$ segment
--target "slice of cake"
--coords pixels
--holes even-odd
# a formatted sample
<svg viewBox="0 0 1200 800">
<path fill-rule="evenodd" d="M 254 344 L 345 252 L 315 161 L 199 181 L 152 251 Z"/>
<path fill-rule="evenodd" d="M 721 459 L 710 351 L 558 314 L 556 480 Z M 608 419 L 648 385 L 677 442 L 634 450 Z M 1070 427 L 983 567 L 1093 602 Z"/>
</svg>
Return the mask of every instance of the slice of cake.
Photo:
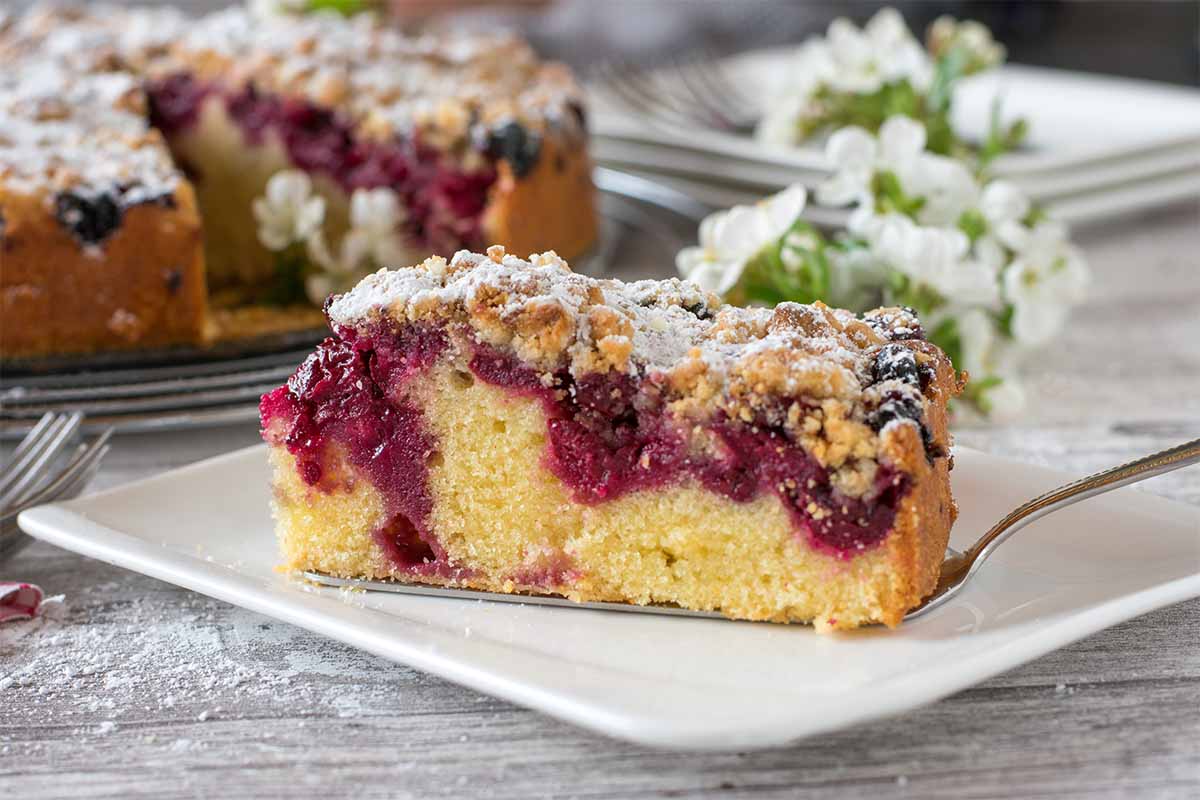
<svg viewBox="0 0 1200 800">
<path fill-rule="evenodd" d="M 878 622 L 894 625 L 934 587 L 955 512 L 948 481 L 947 401 L 962 388 L 946 356 L 925 340 L 916 318 L 904 309 L 881 309 L 859 317 L 845 311 L 786 302 L 773 309 L 728 307 L 688 282 L 604 282 L 575 274 L 552 252 L 524 261 L 493 246 L 485 256 L 460 251 L 451 262 L 435 256 L 412 268 L 378 272 L 326 305 L 333 332 L 285 384 L 262 399 L 263 433 L 270 446 L 278 536 L 286 567 L 347 577 L 382 578 L 510 592 L 553 593 L 579 601 L 666 603 L 752 620 L 811 621 L 822 631 Z"/>
</svg>

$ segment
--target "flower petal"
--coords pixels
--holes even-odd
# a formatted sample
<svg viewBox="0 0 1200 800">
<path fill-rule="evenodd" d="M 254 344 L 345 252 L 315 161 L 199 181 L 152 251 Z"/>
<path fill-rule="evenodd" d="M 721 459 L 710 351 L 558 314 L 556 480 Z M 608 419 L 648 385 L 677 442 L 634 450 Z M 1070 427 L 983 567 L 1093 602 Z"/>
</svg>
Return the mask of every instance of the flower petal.
<svg viewBox="0 0 1200 800">
<path fill-rule="evenodd" d="M 924 126 L 907 116 L 895 115 L 885 121 L 879 130 L 879 161 L 885 165 L 900 165 L 911 161 L 924 151 L 926 143 L 926 134 Z"/>
<path fill-rule="evenodd" d="M 768 198 L 760 204 L 766 212 L 769 227 L 772 237 L 777 238 L 783 235 L 800 217 L 806 204 L 807 194 L 804 185 L 796 184 Z"/>
<path fill-rule="evenodd" d="M 980 210 L 989 223 L 996 225 L 1011 221 L 1021 221 L 1030 211 L 1030 202 L 1029 197 L 1012 182 L 1001 180 L 993 180 L 984 187 L 980 197 Z"/>
</svg>

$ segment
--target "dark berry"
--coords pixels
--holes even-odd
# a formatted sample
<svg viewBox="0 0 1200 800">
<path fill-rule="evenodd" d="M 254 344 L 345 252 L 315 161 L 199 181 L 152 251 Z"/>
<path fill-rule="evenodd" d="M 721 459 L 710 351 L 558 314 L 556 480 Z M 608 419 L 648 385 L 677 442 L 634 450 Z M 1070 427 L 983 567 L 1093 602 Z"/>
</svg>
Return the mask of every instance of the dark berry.
<svg viewBox="0 0 1200 800">
<path fill-rule="evenodd" d="M 923 421 L 924 414 L 920 397 L 914 393 L 898 391 L 890 391 L 885 394 L 883 401 L 868 417 L 868 422 L 874 430 L 879 431 L 890 422 L 899 419 L 908 419 L 917 422 L 927 458 L 931 463 L 936 458 L 947 454 L 933 440 L 932 433 Z"/>
<path fill-rule="evenodd" d="M 706 304 L 702 302 L 698 302 L 690 305 L 684 306 L 684 309 L 691 314 L 701 320 L 706 320 L 711 318 L 711 313 Z"/>
<path fill-rule="evenodd" d="M 930 363 L 922 363 L 918 365 L 918 374 L 920 382 L 920 387 L 923 393 L 927 390 L 929 386 L 936 378 L 936 371 Z"/>
<path fill-rule="evenodd" d="M 260 94 L 253 83 L 248 83 L 241 91 L 226 96 L 224 100 L 227 114 L 238 123 L 250 142 L 255 143 L 261 142 L 268 128 L 278 123 L 280 115 L 280 103 L 273 98 Z"/>
<path fill-rule="evenodd" d="M 869 420 L 872 428 L 879 431 L 890 422 L 899 419 L 909 419 L 919 421 L 921 417 L 921 411 L 918 405 L 910 400 L 890 400 L 883 403 L 870 415 Z"/>
<path fill-rule="evenodd" d="M 177 294 L 183 283 L 183 276 L 181 270 L 174 268 L 168 268 L 163 270 L 164 283 L 167 290 L 168 294 L 173 295 Z"/>
<path fill-rule="evenodd" d="M 585 128 L 587 127 L 587 114 L 585 109 L 581 103 L 572 101 L 567 104 L 568 108 L 578 121 L 580 127 Z"/>
<path fill-rule="evenodd" d="M 122 218 L 122 208 L 116 198 L 109 192 L 68 192 L 59 193 L 55 199 L 56 218 L 65 227 L 81 242 L 88 245 L 98 244 L 103 241 L 119 228 Z"/>
<path fill-rule="evenodd" d="M 516 122 L 509 122 L 491 131 L 488 140 L 487 150 L 490 155 L 507 161 L 518 178 L 526 175 L 536 163 L 540 152 L 541 141 L 539 136 L 529 133 L 523 126 Z"/>
<path fill-rule="evenodd" d="M 193 76 L 181 72 L 147 83 L 146 88 L 151 125 L 167 134 L 190 128 L 197 120 L 202 102 L 210 91 L 210 87 L 195 80 Z"/>
<path fill-rule="evenodd" d="M 914 386 L 921 385 L 914 353 L 909 349 L 899 344 L 889 344 L 881 348 L 877 354 L 873 367 L 873 378 L 876 383 L 889 380 L 898 380 Z"/>
</svg>

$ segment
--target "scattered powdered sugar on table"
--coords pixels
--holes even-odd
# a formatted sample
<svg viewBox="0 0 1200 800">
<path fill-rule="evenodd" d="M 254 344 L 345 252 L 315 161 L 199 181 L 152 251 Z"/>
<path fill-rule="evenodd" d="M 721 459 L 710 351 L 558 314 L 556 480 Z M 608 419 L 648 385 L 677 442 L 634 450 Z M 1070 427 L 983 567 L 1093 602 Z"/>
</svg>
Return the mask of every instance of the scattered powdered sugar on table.
<svg viewBox="0 0 1200 800">
<path fill-rule="evenodd" d="M 208 746 L 206 737 L 176 737 L 167 723 L 164 731 L 147 733 L 141 721 L 149 716 L 207 727 L 254 715 L 254 710 L 283 704 L 299 713 L 346 718 L 359 716 L 395 701 L 402 689 L 395 679 L 404 669 L 246 610 L 131 574 L 118 573 L 116 579 L 80 590 L 69 607 L 48 600 L 53 612 L 0 627 L 0 703 L 8 732 L 0 731 L 0 752 L 39 746 L 16 735 L 22 726 L 59 726 L 72 736 L 92 738 L 126 735 L 153 736 L 165 753 L 189 752 Z"/>
</svg>

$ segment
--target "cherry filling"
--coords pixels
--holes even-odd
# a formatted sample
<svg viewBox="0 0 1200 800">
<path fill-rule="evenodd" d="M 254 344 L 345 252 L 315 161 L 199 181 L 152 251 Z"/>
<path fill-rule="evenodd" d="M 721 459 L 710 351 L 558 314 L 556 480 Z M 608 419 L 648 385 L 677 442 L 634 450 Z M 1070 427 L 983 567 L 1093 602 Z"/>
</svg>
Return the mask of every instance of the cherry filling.
<svg viewBox="0 0 1200 800">
<path fill-rule="evenodd" d="M 570 489 L 576 502 L 594 504 L 614 499 L 629 492 L 675 484 L 691 477 L 709 490 L 739 502 L 747 502 L 766 492 L 774 492 L 788 509 L 797 528 L 822 550 L 847 558 L 882 541 L 891 530 L 898 504 L 908 490 L 907 476 L 881 465 L 869 500 L 842 496 L 832 487 L 827 470 L 781 431 L 720 420 L 705 426 L 719 444 L 717 455 L 697 455 L 689 448 L 679 427 L 672 424 L 647 385 L 640 393 L 632 377 L 622 374 L 591 374 L 575 382 L 567 372 L 556 373 L 553 385 L 545 387 L 534 370 L 488 347 L 480 346 L 469 365 L 479 379 L 521 395 L 540 398 L 548 418 L 548 443 L 543 463 Z"/>
<path fill-rule="evenodd" d="M 212 95 L 220 98 L 229 117 L 240 127 L 247 143 L 261 145 L 272 132 L 279 138 L 292 164 L 304 171 L 326 175 L 349 193 L 356 189 L 390 188 L 398 194 L 405 208 L 407 230 L 417 243 L 446 256 L 463 247 L 478 249 L 482 246 L 482 215 L 497 174 L 493 165 L 474 172 L 463 172 L 439 151 L 416 138 L 379 141 L 358 138 L 351 123 L 334 112 L 311 103 L 259 91 L 251 84 L 233 93 L 216 84 L 203 83 L 186 74 L 176 74 L 151 82 L 146 87 L 152 124 L 169 136 L 183 133 L 197 122 L 202 103 Z M 492 162 L 507 155 L 484 149 Z"/>
<path fill-rule="evenodd" d="M 306 484 L 328 491 L 337 490 L 345 477 L 330 473 L 326 460 L 331 447 L 339 451 L 374 484 L 383 498 L 389 519 L 374 535 L 396 567 L 415 573 L 452 576 L 458 573 L 428 526 L 433 504 L 428 488 L 428 464 L 436 455 L 435 441 L 426 429 L 419 409 L 405 401 L 401 392 L 410 380 L 432 364 L 446 346 L 445 336 L 436 331 L 409 329 L 400 335 L 378 332 L 361 337 L 348 330 L 339 331 L 341 338 L 327 338 L 283 386 L 264 396 L 259 407 L 267 440 L 284 446 L 296 459 L 298 472 Z"/>
<path fill-rule="evenodd" d="M 622 374 L 591 374 L 577 381 L 561 370 L 547 386 L 535 370 L 485 345 L 477 345 L 468 367 L 481 380 L 516 395 L 539 399 L 549 420 L 543 464 L 569 488 L 575 501 L 593 506 L 635 491 L 677 484 L 688 478 L 735 502 L 748 502 L 769 491 L 780 498 L 805 540 L 824 551 L 846 559 L 885 540 L 900 502 L 910 487 L 907 476 L 881 464 L 869 499 L 845 497 L 833 488 L 827 470 L 780 430 L 719 419 L 705 426 L 716 446 L 699 455 L 687 444 L 684 431 L 666 414 L 653 386 Z M 436 445 L 418 410 L 404 399 L 406 386 L 439 358 L 449 343 L 443 331 L 410 327 L 398 333 L 382 326 L 363 335 L 347 328 L 323 342 L 284 386 L 263 397 L 261 408 L 265 438 L 286 447 L 295 457 L 304 482 L 330 492 L 339 487 L 339 476 L 328 474 L 325 460 L 331 445 L 370 479 L 383 496 L 390 518 L 374 535 L 397 568 L 419 574 L 460 575 L 429 528 L 433 502 L 428 487 L 428 465 L 436 456 Z M 531 569 L 525 584 L 559 583 L 570 578 L 569 561 L 552 559 Z"/>
</svg>

